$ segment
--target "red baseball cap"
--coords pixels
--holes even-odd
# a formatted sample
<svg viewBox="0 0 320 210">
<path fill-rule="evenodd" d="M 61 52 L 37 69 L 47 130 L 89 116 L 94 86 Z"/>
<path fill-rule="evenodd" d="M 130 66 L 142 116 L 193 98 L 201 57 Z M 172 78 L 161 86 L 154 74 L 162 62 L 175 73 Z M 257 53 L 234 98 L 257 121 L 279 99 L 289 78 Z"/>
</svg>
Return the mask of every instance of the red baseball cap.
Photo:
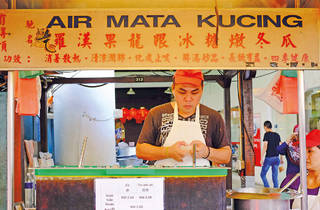
<svg viewBox="0 0 320 210">
<path fill-rule="evenodd" d="M 320 145 L 320 130 L 316 129 L 315 129 L 311 131 L 307 134 L 306 139 L 306 147 L 312 147 Z"/>
<path fill-rule="evenodd" d="M 201 70 L 176 70 L 176 71 L 173 78 L 174 78 L 174 82 L 177 84 L 191 84 L 197 86 L 201 86 L 202 82 L 204 79 L 204 77 Z"/>
</svg>

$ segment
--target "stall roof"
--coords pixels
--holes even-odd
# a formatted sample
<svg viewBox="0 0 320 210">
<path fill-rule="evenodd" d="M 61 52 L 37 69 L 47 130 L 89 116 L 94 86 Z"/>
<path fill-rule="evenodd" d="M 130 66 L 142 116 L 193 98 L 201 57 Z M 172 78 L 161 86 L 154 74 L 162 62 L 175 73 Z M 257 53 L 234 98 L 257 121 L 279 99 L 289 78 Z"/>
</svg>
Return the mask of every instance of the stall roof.
<svg viewBox="0 0 320 210">
<path fill-rule="evenodd" d="M 109 1 L 101 0 L 57 0 L 53 1 L 47 0 L 16 0 L 17 8 L 20 9 L 52 9 L 75 8 L 214 8 L 217 4 L 219 8 L 287 8 L 292 8 L 296 5 L 294 0 L 254 0 L 256 1 L 248 0 L 196 0 L 198 1 L 190 0 L 159 0 L 155 1 L 143 0 L 107 0 Z M 320 7 L 320 2 L 317 0 L 306 0 L 301 1 L 300 8 L 315 8 Z M 8 0 L 0 0 L 0 9 L 8 9 Z"/>
</svg>

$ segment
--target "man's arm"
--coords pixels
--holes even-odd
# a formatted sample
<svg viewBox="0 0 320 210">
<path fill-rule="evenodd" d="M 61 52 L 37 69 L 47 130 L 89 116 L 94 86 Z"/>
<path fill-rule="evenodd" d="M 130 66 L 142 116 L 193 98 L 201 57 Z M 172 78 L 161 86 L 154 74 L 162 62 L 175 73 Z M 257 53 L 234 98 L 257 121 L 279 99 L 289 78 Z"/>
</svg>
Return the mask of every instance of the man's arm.
<svg viewBox="0 0 320 210">
<path fill-rule="evenodd" d="M 278 154 L 285 155 L 287 151 L 288 145 L 286 142 L 284 142 L 277 147 L 277 151 L 280 153 Z"/>
<path fill-rule="evenodd" d="M 208 147 L 210 150 L 210 154 L 208 158 L 207 159 L 211 161 L 215 164 L 225 164 L 229 163 L 231 156 L 232 151 L 231 150 L 230 146 L 225 146 L 218 149 L 209 147 Z"/>
<path fill-rule="evenodd" d="M 204 158 L 208 159 L 209 160 L 214 164 L 228 164 L 231 159 L 231 155 L 232 153 L 230 145 L 231 145 L 230 140 L 231 139 L 227 139 L 226 134 L 226 129 L 224 121 L 222 117 L 218 112 L 214 111 L 209 116 L 211 123 L 210 123 L 212 127 L 211 140 L 212 141 L 210 147 L 209 146 L 205 146 L 205 154 Z"/>
<path fill-rule="evenodd" d="M 167 158 L 167 152 L 168 148 L 166 147 L 162 147 L 156 146 L 146 143 L 137 143 L 136 148 L 136 156 L 141 159 L 148 160 L 158 160 Z"/>
<path fill-rule="evenodd" d="M 229 163 L 231 156 L 231 150 L 230 146 L 225 146 L 217 149 L 215 148 L 209 147 L 204 144 L 200 141 L 198 140 L 196 140 L 191 142 L 191 145 L 196 145 L 196 156 L 199 158 L 205 158 L 209 160 L 215 164 L 224 164 Z M 190 153 L 193 155 L 193 151 L 191 149 Z"/>
<path fill-rule="evenodd" d="M 265 141 L 263 143 L 263 148 L 261 156 L 261 165 L 263 165 L 264 160 L 266 151 L 267 149 L 268 143 L 269 142 Z"/>
<path fill-rule="evenodd" d="M 184 156 L 188 154 L 190 152 L 180 147 L 182 146 L 186 146 L 185 142 L 183 141 L 179 141 L 172 145 L 173 146 L 165 147 L 156 146 L 146 143 L 138 143 L 136 147 L 136 156 L 141 159 L 148 160 L 158 160 L 170 158 L 174 159 L 177 161 L 182 161 Z"/>
</svg>

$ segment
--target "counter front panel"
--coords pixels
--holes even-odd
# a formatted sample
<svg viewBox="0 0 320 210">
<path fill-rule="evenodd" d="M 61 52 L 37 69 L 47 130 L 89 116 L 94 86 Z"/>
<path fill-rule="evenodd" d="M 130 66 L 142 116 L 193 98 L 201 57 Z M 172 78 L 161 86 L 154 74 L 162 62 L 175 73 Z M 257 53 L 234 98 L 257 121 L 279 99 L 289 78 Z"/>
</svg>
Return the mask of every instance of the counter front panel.
<svg viewBox="0 0 320 210">
<path fill-rule="evenodd" d="M 173 209 L 198 210 L 218 209 L 224 210 L 226 207 L 226 182 L 227 168 L 194 168 L 190 167 L 168 168 L 155 168 L 151 167 L 131 168 L 109 168 L 87 167 L 82 168 L 70 167 L 54 167 L 56 168 L 39 169 L 35 169 L 37 180 L 37 209 L 51 209 L 82 210 L 95 209 L 95 199 L 94 180 L 98 177 L 115 179 L 128 178 L 132 177 L 134 179 L 141 177 L 145 178 L 152 177 L 165 177 L 164 182 L 164 209 L 169 210 Z"/>
</svg>

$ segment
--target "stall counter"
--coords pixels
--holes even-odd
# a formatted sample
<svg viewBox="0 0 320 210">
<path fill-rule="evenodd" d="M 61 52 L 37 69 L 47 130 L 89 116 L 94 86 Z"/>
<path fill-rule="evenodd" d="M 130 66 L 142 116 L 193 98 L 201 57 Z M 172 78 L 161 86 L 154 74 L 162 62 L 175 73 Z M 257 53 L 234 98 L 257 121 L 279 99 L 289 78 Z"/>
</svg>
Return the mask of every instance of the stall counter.
<svg viewBox="0 0 320 210">
<path fill-rule="evenodd" d="M 130 178 L 135 179 L 153 177 L 164 177 L 164 210 L 180 209 L 191 210 L 195 209 L 199 210 L 216 209 L 222 210 L 226 209 L 226 179 L 228 168 L 220 167 L 167 167 L 159 168 L 146 166 L 138 167 L 128 167 L 124 168 L 87 166 L 80 168 L 73 166 L 59 166 L 51 168 L 34 168 L 36 177 L 36 188 L 37 194 L 36 198 L 37 210 L 46 209 L 66 209 L 70 210 L 74 209 L 81 210 L 95 209 L 95 200 L 94 179 L 99 178 L 113 179 Z"/>
</svg>

